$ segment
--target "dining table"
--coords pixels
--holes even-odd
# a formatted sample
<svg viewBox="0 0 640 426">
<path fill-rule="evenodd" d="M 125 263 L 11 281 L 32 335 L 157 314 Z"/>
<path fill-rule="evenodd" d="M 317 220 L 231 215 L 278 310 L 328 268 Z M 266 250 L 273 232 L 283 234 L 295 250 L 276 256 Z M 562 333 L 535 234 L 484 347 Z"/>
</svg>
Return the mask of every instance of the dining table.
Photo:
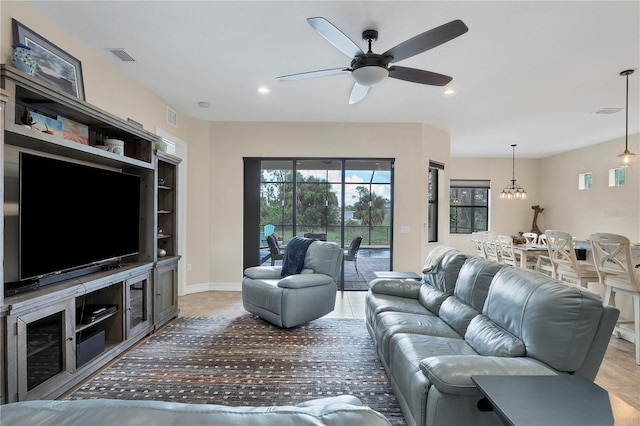
<svg viewBox="0 0 640 426">
<path fill-rule="evenodd" d="M 520 262 L 519 267 L 526 268 L 527 264 L 527 257 L 536 257 L 540 255 L 543 255 L 548 253 L 547 245 L 543 244 L 532 243 L 528 244 L 514 244 L 513 247 L 514 253 L 519 256 Z"/>
</svg>

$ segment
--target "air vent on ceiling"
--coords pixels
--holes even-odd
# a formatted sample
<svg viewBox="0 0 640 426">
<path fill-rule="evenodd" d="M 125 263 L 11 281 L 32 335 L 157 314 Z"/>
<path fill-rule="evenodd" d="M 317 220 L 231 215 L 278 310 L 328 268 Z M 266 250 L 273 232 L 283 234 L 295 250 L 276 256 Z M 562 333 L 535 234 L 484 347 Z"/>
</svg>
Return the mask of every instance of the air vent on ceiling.
<svg viewBox="0 0 640 426">
<path fill-rule="evenodd" d="M 112 53 L 120 59 L 125 62 L 135 62 L 137 61 L 122 48 L 107 48 L 106 50 L 110 51 Z"/>
<path fill-rule="evenodd" d="M 595 111 L 594 114 L 598 114 L 605 115 L 614 114 L 620 112 L 624 110 L 624 108 L 602 108 L 602 109 Z"/>
<path fill-rule="evenodd" d="M 166 119 L 167 123 L 168 123 L 175 127 L 178 127 L 177 122 L 177 112 L 169 107 L 167 105 L 166 110 Z"/>
</svg>

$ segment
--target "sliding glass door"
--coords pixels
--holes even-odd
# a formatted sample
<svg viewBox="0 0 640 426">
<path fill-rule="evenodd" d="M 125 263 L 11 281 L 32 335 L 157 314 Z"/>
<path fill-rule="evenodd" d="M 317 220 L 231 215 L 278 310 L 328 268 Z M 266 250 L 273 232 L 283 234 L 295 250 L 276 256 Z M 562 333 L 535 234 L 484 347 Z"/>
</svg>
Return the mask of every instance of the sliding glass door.
<svg viewBox="0 0 640 426">
<path fill-rule="evenodd" d="M 282 250 L 293 236 L 305 236 L 337 243 L 346 250 L 341 287 L 346 290 L 366 290 L 370 281 L 375 278 L 374 271 L 391 270 L 392 230 L 393 159 L 338 159 L 334 158 L 278 159 L 262 159 L 245 159 L 245 233 L 258 233 L 260 238 L 245 237 L 245 259 L 256 259 L 251 250 L 259 250 L 259 264 L 281 264 L 281 259 L 274 260 L 270 246 L 275 241 Z M 259 172 L 259 197 L 254 203 L 249 195 L 255 192 L 250 187 L 256 180 L 246 177 Z M 359 239 L 359 249 L 349 254 L 349 247 Z M 252 208 L 259 208 L 259 216 L 252 214 Z M 257 246 L 253 241 L 260 241 Z"/>
</svg>

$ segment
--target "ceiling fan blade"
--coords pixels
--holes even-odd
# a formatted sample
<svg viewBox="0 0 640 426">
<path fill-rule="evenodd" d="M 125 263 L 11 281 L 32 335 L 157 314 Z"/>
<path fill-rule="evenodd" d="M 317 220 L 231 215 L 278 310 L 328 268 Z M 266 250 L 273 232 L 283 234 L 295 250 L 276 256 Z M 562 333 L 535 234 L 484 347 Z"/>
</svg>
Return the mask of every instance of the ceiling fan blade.
<svg viewBox="0 0 640 426">
<path fill-rule="evenodd" d="M 459 36 L 467 32 L 469 28 L 460 20 L 455 20 L 422 33 L 390 49 L 381 56 L 392 56 L 391 63 L 402 60 L 434 48 Z"/>
<path fill-rule="evenodd" d="M 291 81 L 307 79 L 326 76 L 335 75 L 345 73 L 350 73 L 352 69 L 346 68 L 337 68 L 333 69 L 329 69 L 309 72 L 295 74 L 276 77 L 277 81 Z"/>
<path fill-rule="evenodd" d="M 405 67 L 393 66 L 389 68 L 389 77 L 416 83 L 438 86 L 444 86 L 452 80 L 452 77 L 428 71 Z"/>
<path fill-rule="evenodd" d="M 327 20 L 321 17 L 314 17 L 312 18 L 307 18 L 307 22 L 323 37 L 339 50 L 351 59 L 357 56 L 364 54 L 360 48 L 356 44 L 337 28 Z"/>
<path fill-rule="evenodd" d="M 350 95 L 349 103 L 350 105 L 355 104 L 359 102 L 364 99 L 364 98 L 368 92 L 369 88 L 368 86 L 364 86 L 356 82 L 354 85 Z"/>
</svg>

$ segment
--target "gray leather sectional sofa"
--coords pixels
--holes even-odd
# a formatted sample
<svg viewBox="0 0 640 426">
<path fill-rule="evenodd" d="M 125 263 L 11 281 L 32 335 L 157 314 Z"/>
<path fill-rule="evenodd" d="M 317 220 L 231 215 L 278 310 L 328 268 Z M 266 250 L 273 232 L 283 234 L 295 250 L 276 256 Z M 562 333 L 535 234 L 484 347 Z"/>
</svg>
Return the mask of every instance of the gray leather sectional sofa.
<svg viewBox="0 0 640 426">
<path fill-rule="evenodd" d="M 368 407 L 362 405 L 358 398 L 348 395 L 337 396 L 312 400 L 292 406 L 248 407 L 234 407 L 206 404 L 189 404 L 173 402 L 100 399 L 52 401 L 46 400 L 19 402 L 0 406 L 1 425 L 63 425 L 67 426 L 106 425 L 152 425 L 157 426 L 166 425 L 195 426 L 199 425 L 232 426 L 242 425 L 261 426 L 290 426 L 319 425 L 348 426 L 389 426 L 390 422 L 381 414 Z"/>
<path fill-rule="evenodd" d="M 494 412 L 486 409 L 487 405 L 470 378 L 475 375 L 546 375 L 577 374 L 593 381 L 603 359 L 619 310 L 604 305 L 597 294 L 565 284 L 534 271 L 502 265 L 482 258 L 468 256 L 456 250 L 438 250 L 436 265 L 432 255 L 426 261 L 422 281 L 379 279 L 372 281 L 366 300 L 366 325 L 396 394 L 408 425 L 501 425 Z"/>
</svg>

